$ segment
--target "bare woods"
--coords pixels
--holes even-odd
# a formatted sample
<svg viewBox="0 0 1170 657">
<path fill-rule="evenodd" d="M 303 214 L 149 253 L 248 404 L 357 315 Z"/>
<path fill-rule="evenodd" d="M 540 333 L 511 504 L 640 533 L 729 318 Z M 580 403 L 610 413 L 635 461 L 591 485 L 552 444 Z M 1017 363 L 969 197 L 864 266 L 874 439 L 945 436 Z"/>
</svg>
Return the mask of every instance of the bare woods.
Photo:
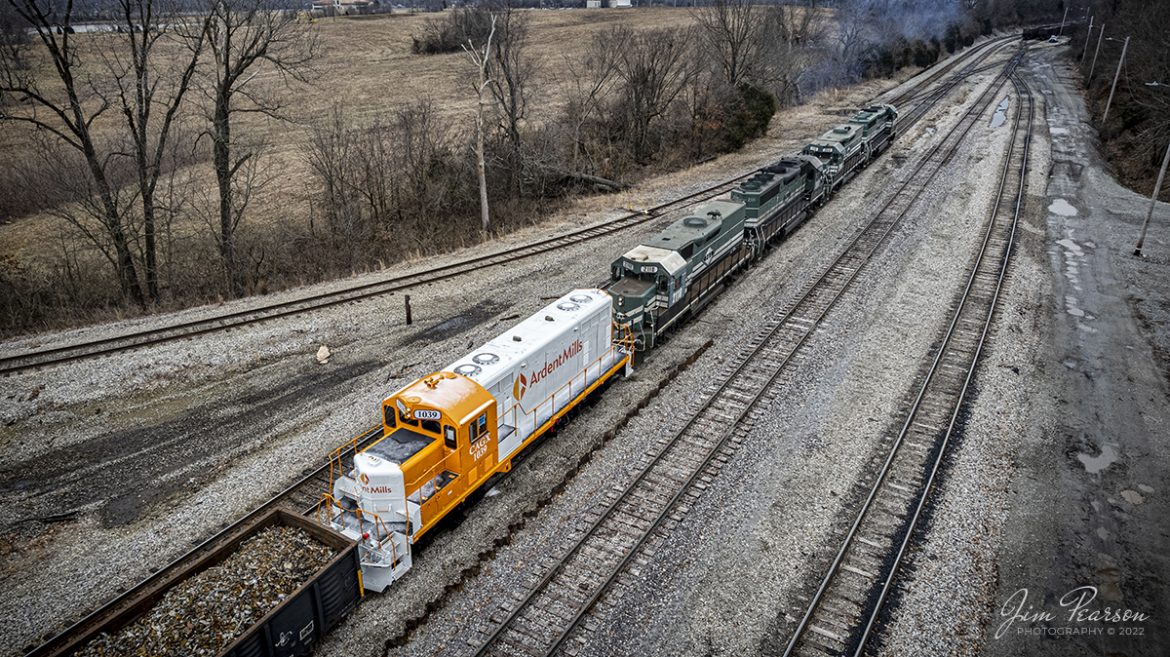
<svg viewBox="0 0 1170 657">
<path fill-rule="evenodd" d="M 24 137 L 32 143 L 22 163 L 8 163 L 7 172 L 15 179 L 5 191 L 7 215 L 38 209 L 60 219 L 71 229 L 59 231 L 61 257 L 52 268 L 20 262 L 3 277 L 4 321 L 9 328 L 33 325 L 58 313 L 95 306 L 128 304 L 140 309 L 189 294 L 201 296 L 215 289 L 234 296 L 244 294 L 251 278 L 247 258 L 241 256 L 237 232 L 257 183 L 257 161 L 263 146 L 234 130 L 242 114 L 279 115 L 283 98 L 276 85 L 257 83 L 258 76 L 303 80 L 316 49 L 312 30 L 272 0 L 213 0 L 197 9 L 171 0 L 115 0 L 95 33 L 80 33 L 75 22 L 82 9 L 70 0 L 6 0 L 0 68 L 0 117 L 9 131 L 25 125 Z M 198 219 L 210 227 L 202 242 L 215 251 L 215 257 L 192 257 L 177 220 L 183 216 Z M 189 182 L 191 167 L 209 166 L 215 185 L 196 189 Z"/>
<path fill-rule="evenodd" d="M 817 89 L 890 72 L 905 64 L 925 65 L 971 40 L 981 25 L 950 11 L 911 23 L 874 1 L 761 5 L 744 0 L 717 0 L 704 6 L 662 12 L 683 18 L 658 27 L 611 19 L 599 30 L 582 21 L 582 39 L 552 60 L 535 55 L 543 19 L 553 14 L 493 1 L 428 17 L 412 35 L 410 61 L 443 58 L 462 80 L 454 98 L 391 95 L 373 111 L 335 93 L 326 111 L 299 112 L 306 94 L 328 95 L 334 70 L 321 68 L 320 25 L 308 12 L 278 0 L 118 0 L 99 11 L 67 0 L 0 0 L 0 143 L 17 156 L 0 160 L 0 218 L 37 248 L 9 249 L 0 265 L 0 332 L 11 333 L 253 294 L 380 267 L 410 255 L 438 252 L 534 222 L 568 196 L 621 189 L 652 173 L 681 167 L 739 147 L 765 132 L 776 107 L 800 102 Z M 364 18 L 365 25 L 389 25 L 404 18 Z M 301 165 L 295 177 L 285 172 L 290 157 Z M 445 101 L 474 109 L 452 114 Z M 100 29 L 79 24 L 97 15 Z M 334 30 L 359 23 L 330 22 Z"/>
</svg>

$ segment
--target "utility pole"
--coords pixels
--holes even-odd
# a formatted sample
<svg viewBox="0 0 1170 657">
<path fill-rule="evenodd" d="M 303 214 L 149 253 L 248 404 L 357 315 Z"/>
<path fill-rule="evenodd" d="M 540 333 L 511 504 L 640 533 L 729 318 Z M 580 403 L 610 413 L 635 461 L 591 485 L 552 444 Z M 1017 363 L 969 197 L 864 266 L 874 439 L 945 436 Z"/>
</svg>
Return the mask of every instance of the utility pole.
<svg viewBox="0 0 1170 657">
<path fill-rule="evenodd" d="M 1083 62 L 1087 53 L 1087 49 L 1090 41 L 1091 33 L 1093 27 L 1093 23 L 1095 16 L 1091 16 L 1089 25 L 1088 30 L 1086 34 L 1086 40 L 1082 56 L 1080 62 L 1083 66 Z"/>
<path fill-rule="evenodd" d="M 1068 12 L 1068 6 L 1066 5 L 1060 29 L 1058 36 L 1062 36 L 1066 21 Z"/>
<path fill-rule="evenodd" d="M 1100 49 L 1103 38 L 1104 30 L 1104 24 L 1102 24 L 1100 28 L 1099 39 L 1095 51 L 1094 59 L 1093 59 L 1088 79 L 1086 83 L 1086 88 L 1091 83 Z"/>
<path fill-rule="evenodd" d="M 1167 148 L 1155 186 L 1151 199 L 1150 206 L 1146 217 L 1143 223 L 1139 238 L 1134 251 L 1134 256 L 1141 256 L 1144 242 L 1152 217 L 1166 172 L 1168 163 L 1170 163 L 1170 143 L 1168 143 Z"/>
<path fill-rule="evenodd" d="M 1127 36 L 1124 43 L 1123 48 L 1109 96 L 1102 121 L 1102 127 L 1106 123 L 1116 88 L 1122 66 L 1130 38 Z"/>
</svg>

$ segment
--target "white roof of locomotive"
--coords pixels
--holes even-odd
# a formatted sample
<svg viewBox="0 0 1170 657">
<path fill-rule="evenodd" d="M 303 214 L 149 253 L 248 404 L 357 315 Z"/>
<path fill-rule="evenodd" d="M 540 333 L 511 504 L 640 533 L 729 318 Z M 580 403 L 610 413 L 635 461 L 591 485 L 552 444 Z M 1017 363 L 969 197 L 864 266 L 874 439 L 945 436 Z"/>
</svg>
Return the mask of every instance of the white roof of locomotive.
<svg viewBox="0 0 1170 657">
<path fill-rule="evenodd" d="M 653 246 L 639 245 L 625 253 L 623 257 L 636 262 L 647 262 L 661 264 L 671 276 L 686 267 L 686 261 L 677 252 Z"/>
<path fill-rule="evenodd" d="M 493 387 L 504 375 L 508 376 L 531 356 L 542 352 L 549 344 L 563 339 L 563 335 L 572 333 L 583 321 L 601 312 L 607 315 L 611 312 L 612 304 L 609 294 L 601 289 L 579 289 L 572 291 L 549 304 L 533 315 L 443 369 L 447 371 L 464 374 L 486 388 Z M 475 373 L 460 372 L 459 368 L 467 366 L 478 368 Z"/>
</svg>

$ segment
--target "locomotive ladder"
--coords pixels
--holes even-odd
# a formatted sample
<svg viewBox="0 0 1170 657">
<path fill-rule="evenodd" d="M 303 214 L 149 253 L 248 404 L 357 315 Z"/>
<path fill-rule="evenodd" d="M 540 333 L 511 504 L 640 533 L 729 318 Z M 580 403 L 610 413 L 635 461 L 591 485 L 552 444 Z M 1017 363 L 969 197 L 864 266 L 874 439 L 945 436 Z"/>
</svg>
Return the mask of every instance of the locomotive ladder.
<svg viewBox="0 0 1170 657">
<path fill-rule="evenodd" d="M 1017 54 L 954 127 L 926 155 L 832 265 L 793 302 L 767 319 L 760 333 L 724 367 L 716 383 L 704 390 L 699 408 L 647 461 L 631 482 L 611 494 L 605 506 L 594 509 L 567 532 L 570 545 L 563 554 L 540 565 L 535 586 L 517 600 L 504 601 L 487 619 L 487 627 L 479 627 L 481 638 L 468 641 L 478 647 L 476 655 L 551 655 L 564 650 L 572 654 L 586 643 L 585 619 L 621 574 L 642 551 L 657 529 L 686 511 L 679 503 L 691 488 L 702 490 L 750 428 L 751 414 L 761 401 L 767 402 L 781 372 L 942 167 L 952 158 L 962 141 L 988 107 L 1018 61 Z"/>
</svg>

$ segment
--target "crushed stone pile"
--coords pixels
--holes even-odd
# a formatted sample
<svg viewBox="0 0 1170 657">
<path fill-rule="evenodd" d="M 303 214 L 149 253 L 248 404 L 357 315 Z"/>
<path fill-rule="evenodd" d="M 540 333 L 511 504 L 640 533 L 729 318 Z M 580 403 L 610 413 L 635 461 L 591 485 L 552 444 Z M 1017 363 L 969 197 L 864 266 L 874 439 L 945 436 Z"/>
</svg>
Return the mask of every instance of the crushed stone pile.
<svg viewBox="0 0 1170 657">
<path fill-rule="evenodd" d="M 236 552 L 222 562 L 175 585 L 145 614 L 113 634 L 102 633 L 75 654 L 79 657 L 113 657 L 136 656 L 167 657 L 214 657 L 298 588 L 331 560 L 336 552 L 300 528 L 275 526 L 266 528 L 242 543 Z"/>
</svg>

